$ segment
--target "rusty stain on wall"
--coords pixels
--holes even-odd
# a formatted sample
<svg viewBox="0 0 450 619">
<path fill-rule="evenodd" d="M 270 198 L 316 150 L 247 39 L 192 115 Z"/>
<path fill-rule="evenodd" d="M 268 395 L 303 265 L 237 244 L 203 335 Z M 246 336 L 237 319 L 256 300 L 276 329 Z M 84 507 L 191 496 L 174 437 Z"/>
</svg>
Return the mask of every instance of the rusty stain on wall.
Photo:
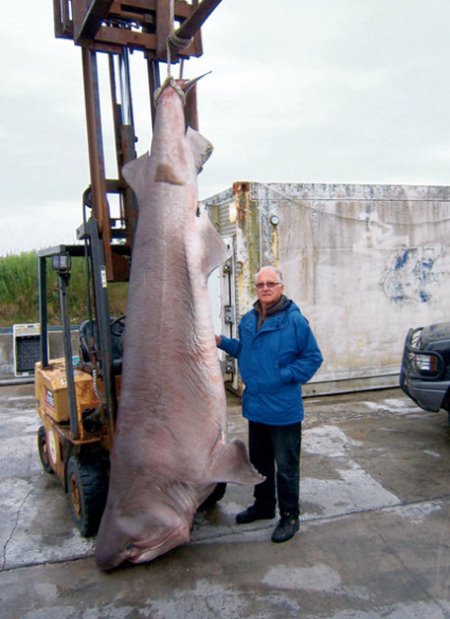
<svg viewBox="0 0 450 619">
<path fill-rule="evenodd" d="M 240 316 L 248 310 L 255 295 L 254 281 L 253 277 L 260 267 L 260 237 L 259 214 L 258 203 L 251 199 L 250 183 L 246 182 L 237 182 L 233 184 L 233 192 L 238 214 L 236 223 L 237 253 L 236 259 L 242 265 L 240 271 L 237 275 L 237 294 L 242 311 L 238 311 Z"/>
</svg>

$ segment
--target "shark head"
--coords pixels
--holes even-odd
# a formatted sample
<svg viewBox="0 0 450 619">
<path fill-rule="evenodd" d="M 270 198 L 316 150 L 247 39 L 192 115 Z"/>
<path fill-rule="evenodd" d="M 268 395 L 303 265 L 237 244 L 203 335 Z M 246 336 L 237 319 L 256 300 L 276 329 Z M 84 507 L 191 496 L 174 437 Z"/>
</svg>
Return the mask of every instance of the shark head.
<svg viewBox="0 0 450 619">
<path fill-rule="evenodd" d="M 106 512 L 103 517 L 96 545 L 96 562 L 99 567 L 108 571 L 114 569 L 124 562 L 138 563 L 150 561 L 177 546 L 186 543 L 189 539 L 190 525 L 187 520 L 172 510 L 162 508 L 156 504 L 150 512 L 116 515 Z"/>
<path fill-rule="evenodd" d="M 177 483 L 163 484 L 149 490 L 140 485 L 131 487 L 124 500 L 107 504 L 101 523 L 96 543 L 96 562 L 102 569 L 111 570 L 125 562 L 138 563 L 150 561 L 177 546 L 189 541 L 190 529 L 195 508 L 195 492 L 188 484 Z"/>
</svg>

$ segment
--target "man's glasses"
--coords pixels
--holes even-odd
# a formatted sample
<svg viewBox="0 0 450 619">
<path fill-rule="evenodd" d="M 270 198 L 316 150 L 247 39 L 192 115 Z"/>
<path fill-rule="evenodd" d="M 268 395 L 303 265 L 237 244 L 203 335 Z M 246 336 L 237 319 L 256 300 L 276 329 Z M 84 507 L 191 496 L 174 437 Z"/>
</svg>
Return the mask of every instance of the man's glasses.
<svg viewBox="0 0 450 619">
<path fill-rule="evenodd" d="M 281 282 L 261 282 L 259 283 L 258 283 L 254 286 L 258 289 L 262 289 L 265 287 L 271 289 L 278 285 L 280 285 L 283 283 Z"/>
</svg>

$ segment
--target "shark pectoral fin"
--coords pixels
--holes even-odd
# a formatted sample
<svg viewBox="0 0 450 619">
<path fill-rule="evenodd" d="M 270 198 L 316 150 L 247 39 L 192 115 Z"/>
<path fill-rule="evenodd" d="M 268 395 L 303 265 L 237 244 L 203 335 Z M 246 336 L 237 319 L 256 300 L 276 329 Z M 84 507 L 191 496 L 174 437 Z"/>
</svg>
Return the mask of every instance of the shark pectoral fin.
<svg viewBox="0 0 450 619">
<path fill-rule="evenodd" d="M 201 261 L 202 272 L 207 276 L 218 266 L 226 261 L 229 257 L 229 252 L 222 238 L 213 225 L 206 212 L 202 212 L 198 221 L 198 225 L 201 227 L 202 249 L 202 263 Z"/>
<path fill-rule="evenodd" d="M 217 483 L 222 482 L 232 482 L 245 485 L 253 485 L 263 482 L 265 478 L 259 474 L 250 462 L 245 444 L 241 441 L 237 439 L 226 444 L 222 444 L 218 447 L 209 470 L 208 481 Z"/>
<path fill-rule="evenodd" d="M 145 174 L 145 170 L 149 164 L 149 154 L 148 152 L 135 159 L 129 162 L 122 167 L 122 174 L 125 180 L 130 187 L 135 191 L 136 191 L 138 185 L 138 181 L 141 175 Z"/>
<path fill-rule="evenodd" d="M 213 145 L 202 135 L 191 127 L 188 127 L 186 135 L 190 148 L 194 158 L 195 165 L 197 170 L 197 174 L 200 173 L 203 166 L 210 156 L 213 150 Z"/>
</svg>

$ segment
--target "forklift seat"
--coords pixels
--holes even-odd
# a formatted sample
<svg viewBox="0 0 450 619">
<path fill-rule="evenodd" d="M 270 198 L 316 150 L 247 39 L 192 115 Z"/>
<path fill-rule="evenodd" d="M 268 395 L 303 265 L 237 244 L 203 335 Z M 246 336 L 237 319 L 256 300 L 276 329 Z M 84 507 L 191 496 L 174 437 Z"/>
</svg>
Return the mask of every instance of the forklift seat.
<svg viewBox="0 0 450 619">
<path fill-rule="evenodd" d="M 80 357 L 84 369 L 91 373 L 93 368 L 93 356 L 100 358 L 100 351 L 97 325 L 95 320 L 85 320 L 80 324 L 79 331 L 79 337 Z M 121 317 L 121 319 L 111 318 L 111 328 L 112 366 L 112 370 L 115 375 L 120 375 L 122 370 L 123 334 L 125 323 L 125 317 Z"/>
</svg>

